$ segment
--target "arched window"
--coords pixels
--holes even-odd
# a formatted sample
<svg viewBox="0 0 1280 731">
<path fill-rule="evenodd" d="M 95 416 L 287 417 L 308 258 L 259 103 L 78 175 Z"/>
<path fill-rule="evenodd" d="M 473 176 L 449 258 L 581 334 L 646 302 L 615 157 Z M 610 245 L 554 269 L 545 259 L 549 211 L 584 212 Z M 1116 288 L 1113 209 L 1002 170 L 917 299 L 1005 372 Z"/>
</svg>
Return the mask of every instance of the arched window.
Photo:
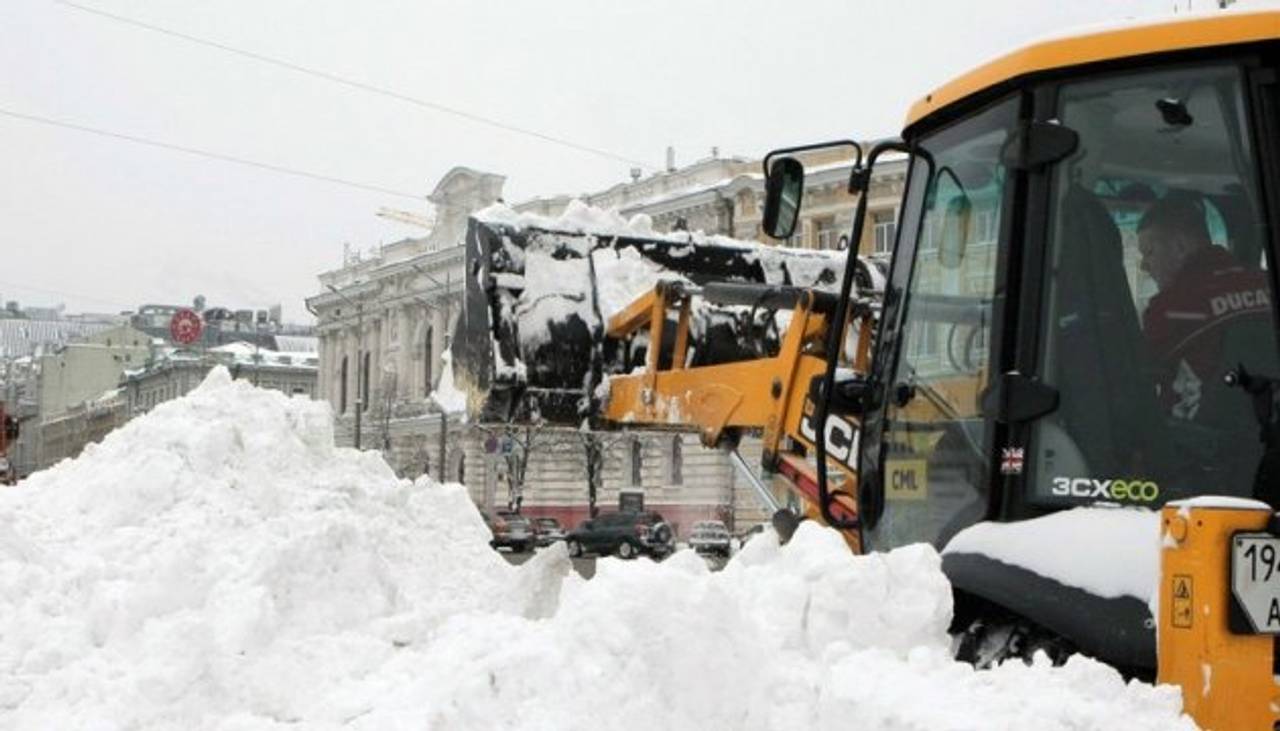
<svg viewBox="0 0 1280 731">
<path fill-rule="evenodd" d="M 344 356 L 341 361 L 340 376 L 339 414 L 345 414 L 347 410 L 348 392 L 348 357 Z"/>
<path fill-rule="evenodd" d="M 672 436 L 671 453 L 671 483 L 674 485 L 683 485 L 683 441 L 680 435 Z"/>
<path fill-rule="evenodd" d="M 361 411 L 367 411 L 369 407 L 369 394 L 371 353 L 366 351 L 363 356 L 363 361 L 361 377 L 362 381 L 360 385 L 361 401 Z"/>
<path fill-rule="evenodd" d="M 433 336 L 434 332 L 433 328 L 428 327 L 425 337 L 424 348 L 424 394 L 430 394 L 433 388 L 433 368 L 434 360 L 432 350 Z"/>
<path fill-rule="evenodd" d="M 635 486 L 642 486 L 643 454 L 643 447 L 640 439 L 633 439 L 630 444 L 631 458 L 631 484 Z"/>
</svg>

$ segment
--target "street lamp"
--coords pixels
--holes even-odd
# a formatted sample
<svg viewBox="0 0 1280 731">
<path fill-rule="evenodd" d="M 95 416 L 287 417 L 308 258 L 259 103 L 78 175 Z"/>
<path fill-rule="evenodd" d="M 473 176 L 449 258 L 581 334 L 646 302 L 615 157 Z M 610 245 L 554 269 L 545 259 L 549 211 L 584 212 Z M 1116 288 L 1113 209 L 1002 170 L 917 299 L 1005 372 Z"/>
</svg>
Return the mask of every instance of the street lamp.
<svg viewBox="0 0 1280 731">
<path fill-rule="evenodd" d="M 325 286 L 333 293 L 352 306 L 356 307 L 357 319 L 357 339 L 355 419 L 354 445 L 357 450 L 361 449 L 361 424 L 363 405 L 363 355 L 362 351 L 363 327 L 363 305 L 353 301 L 338 290 L 335 286 L 330 284 Z"/>
</svg>

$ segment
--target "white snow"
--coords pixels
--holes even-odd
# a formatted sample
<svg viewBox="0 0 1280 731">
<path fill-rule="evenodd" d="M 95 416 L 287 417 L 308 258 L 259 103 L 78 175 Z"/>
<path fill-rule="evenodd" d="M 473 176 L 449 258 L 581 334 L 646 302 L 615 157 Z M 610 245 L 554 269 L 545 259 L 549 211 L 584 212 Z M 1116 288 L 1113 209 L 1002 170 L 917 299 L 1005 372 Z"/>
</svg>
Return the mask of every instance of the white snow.
<svg viewBox="0 0 1280 731">
<path fill-rule="evenodd" d="M 451 349 L 442 353 L 441 360 L 443 364 L 440 380 L 431 394 L 431 398 L 445 413 L 465 413 L 467 409 L 467 397 L 465 393 L 457 388 L 454 378 Z"/>
<path fill-rule="evenodd" d="M 606 320 L 624 309 L 637 298 L 653 288 L 660 281 L 688 281 L 674 272 L 665 269 L 644 257 L 633 248 L 614 249 L 602 248 L 592 252 L 592 265 L 595 271 L 597 283 L 596 291 L 601 314 Z"/>
<path fill-rule="evenodd" d="M 573 199 L 561 215 L 552 217 L 518 212 L 503 203 L 496 203 L 474 214 L 475 218 L 489 223 L 505 225 L 520 229 L 529 228 L 568 233 L 584 233 L 602 236 L 621 236 L 653 239 L 675 242 L 701 242 L 712 241 L 718 244 L 743 247 L 750 245 L 723 236 L 710 236 L 700 233 L 682 232 L 665 234 L 654 231 L 650 216 L 640 214 L 628 220 L 615 211 L 597 208 L 577 199 Z"/>
<path fill-rule="evenodd" d="M 575 313 L 589 328 L 599 323 L 591 302 L 589 262 L 586 258 L 555 259 L 550 255 L 538 252 L 525 252 L 524 288 L 515 309 L 522 353 L 532 353 L 537 347 L 551 340 L 550 324 L 564 322 Z"/>
<path fill-rule="evenodd" d="M 1179 508 L 1179 513 L 1185 515 L 1188 510 L 1195 508 L 1248 510 L 1271 510 L 1270 506 L 1265 502 L 1253 499 L 1227 496 L 1204 495 L 1170 502 L 1166 505 Z"/>
<path fill-rule="evenodd" d="M 1159 513 L 1140 508 L 1088 507 L 1059 512 L 1028 520 L 1009 523 L 979 523 L 960 532 L 944 548 L 943 553 L 971 553 L 980 554 L 1106 598 L 1130 596 L 1150 604 L 1158 589 L 1161 537 Z"/>
<path fill-rule="evenodd" d="M 1112 668 L 1077 657 L 1061 668 L 1013 663 L 980 672 L 949 657 L 950 594 L 936 552 L 923 545 L 854 558 L 836 534 L 806 522 L 785 548 L 768 532 L 749 543 L 720 573 L 686 550 L 663 562 L 600 560 L 591 581 L 574 574 L 560 545 L 515 568 L 487 547 L 487 531 L 463 487 L 397 480 L 377 454 L 334 448 L 328 405 L 256 389 L 216 368 L 201 387 L 127 424 L 76 460 L 65 462 L 1 493 L 0 497 L 0 727 L 7 729 L 667 729 L 1189 729 L 1176 689 L 1124 682 Z"/>
</svg>

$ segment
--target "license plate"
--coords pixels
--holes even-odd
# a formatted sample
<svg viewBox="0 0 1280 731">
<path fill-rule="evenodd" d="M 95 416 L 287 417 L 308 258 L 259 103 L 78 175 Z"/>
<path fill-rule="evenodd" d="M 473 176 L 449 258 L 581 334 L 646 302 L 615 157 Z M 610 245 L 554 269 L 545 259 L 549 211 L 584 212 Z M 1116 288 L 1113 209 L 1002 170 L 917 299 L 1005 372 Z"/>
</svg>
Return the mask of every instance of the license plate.
<svg viewBox="0 0 1280 731">
<path fill-rule="evenodd" d="M 1240 533 L 1233 536 L 1231 569 L 1233 594 L 1255 632 L 1261 634 L 1280 634 L 1280 538 L 1266 533 Z"/>
</svg>

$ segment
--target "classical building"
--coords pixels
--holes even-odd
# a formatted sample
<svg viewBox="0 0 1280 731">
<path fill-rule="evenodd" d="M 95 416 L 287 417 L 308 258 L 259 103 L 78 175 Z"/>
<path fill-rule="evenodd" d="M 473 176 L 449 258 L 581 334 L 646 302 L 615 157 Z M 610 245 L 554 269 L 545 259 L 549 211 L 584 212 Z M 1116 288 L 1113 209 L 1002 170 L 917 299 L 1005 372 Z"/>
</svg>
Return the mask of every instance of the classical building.
<svg viewBox="0 0 1280 731">
<path fill-rule="evenodd" d="M 460 167 L 447 173 L 429 197 L 437 212 L 429 234 L 380 247 L 372 256 L 349 257 L 342 267 L 318 276 L 324 291 L 306 300 L 308 309 L 316 315 L 320 362 L 319 395 L 330 402 L 337 419 L 337 438 L 343 442 L 382 450 L 395 468 L 408 477 L 427 471 L 453 480 L 462 468 L 462 453 L 447 419 L 429 398 L 440 379 L 449 336 L 460 311 L 463 275 L 463 240 L 469 215 L 500 200 L 504 177 Z"/>
<path fill-rule="evenodd" d="M 615 210 L 626 217 L 642 214 L 650 217 L 656 230 L 664 232 L 681 229 L 696 230 L 769 244 L 776 243 L 762 232 L 764 181 L 761 161 L 742 158 L 721 158 L 713 151 L 713 156 L 683 168 L 670 170 L 580 197 L 593 207 Z M 846 151 L 837 150 L 804 155 L 807 170 L 802 209 L 796 231 L 786 244 L 798 248 L 825 249 L 845 248 L 853 222 L 857 197 L 847 192 L 852 166 Z M 889 255 L 895 238 L 898 211 L 907 170 L 906 156 L 886 155 L 879 160 L 870 183 L 866 224 L 857 248 L 859 255 Z M 514 206 L 518 210 L 553 216 L 562 213 L 572 199 L 568 196 L 536 199 Z"/>
</svg>

